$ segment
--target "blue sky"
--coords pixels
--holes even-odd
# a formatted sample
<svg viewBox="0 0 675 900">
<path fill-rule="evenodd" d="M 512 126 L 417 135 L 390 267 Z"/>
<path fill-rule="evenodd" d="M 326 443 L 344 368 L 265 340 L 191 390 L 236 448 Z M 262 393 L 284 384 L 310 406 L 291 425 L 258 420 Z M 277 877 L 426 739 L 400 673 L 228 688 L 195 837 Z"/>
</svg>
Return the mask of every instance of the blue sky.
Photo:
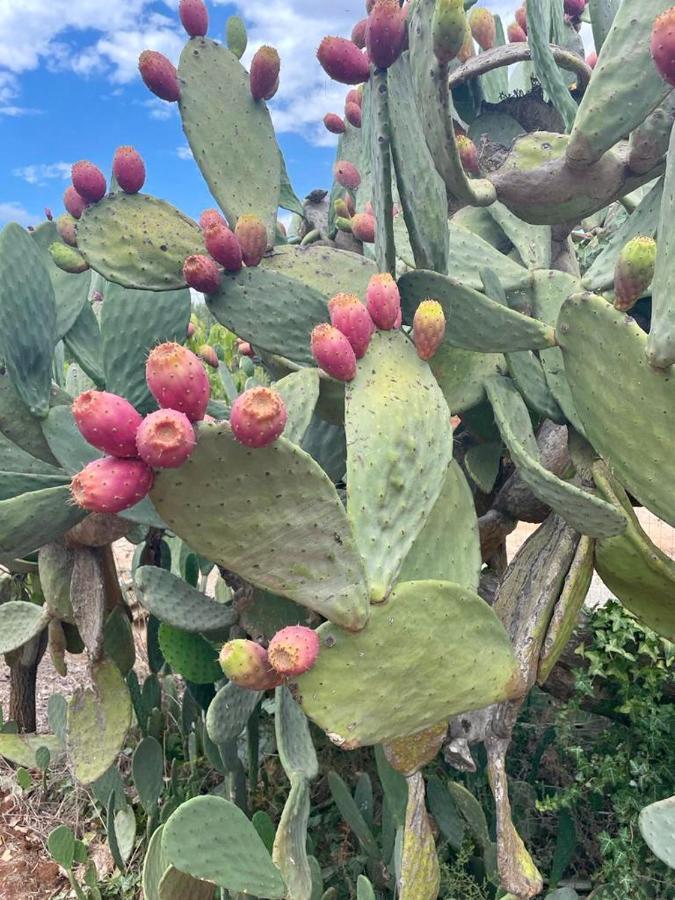
<svg viewBox="0 0 675 900">
<path fill-rule="evenodd" d="M 137 59 L 142 48 L 158 49 L 176 61 L 185 38 L 177 17 L 177 0 L 0 0 L 0 225 L 13 220 L 25 225 L 40 223 L 46 206 L 58 215 L 62 210 L 62 194 L 69 181 L 70 164 L 80 159 L 90 159 L 108 173 L 115 148 L 130 143 L 144 155 L 148 172 L 145 190 L 170 201 L 194 217 L 213 202 L 187 148 L 176 107 L 157 100 L 146 89 L 137 73 Z M 303 197 L 313 188 L 330 186 L 334 141 L 320 122 L 326 111 L 342 112 L 345 89 L 326 78 L 315 59 L 315 50 L 324 34 L 349 35 L 352 25 L 365 14 L 362 0 L 250 0 L 240 5 L 209 0 L 210 36 L 221 40 L 228 15 L 236 12 L 244 17 L 249 30 L 249 46 L 244 63 L 262 42 L 278 47 L 282 61 L 280 89 L 271 106 L 279 140 L 297 193 Z M 512 11 L 518 2 L 493 2 L 480 4 L 499 12 Z"/>
</svg>

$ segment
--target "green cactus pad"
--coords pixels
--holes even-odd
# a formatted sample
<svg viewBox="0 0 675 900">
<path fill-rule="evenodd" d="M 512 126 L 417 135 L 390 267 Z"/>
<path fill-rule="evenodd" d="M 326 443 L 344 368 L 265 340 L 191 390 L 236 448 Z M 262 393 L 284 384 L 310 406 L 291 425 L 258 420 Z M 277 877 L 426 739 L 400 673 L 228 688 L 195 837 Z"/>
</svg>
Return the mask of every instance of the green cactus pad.
<svg viewBox="0 0 675 900">
<path fill-rule="evenodd" d="M 52 409 L 47 417 L 42 423 L 42 429 L 50 449 L 65 471 L 72 475 L 79 471 L 89 462 L 99 457 L 103 454 L 87 442 L 78 429 L 70 406 L 60 406 Z"/>
<path fill-rule="evenodd" d="M 467 450 L 464 457 L 464 466 L 468 474 L 483 493 L 490 494 L 493 489 L 499 474 L 500 466 L 504 448 L 500 439 L 474 445 Z"/>
<path fill-rule="evenodd" d="M 115 663 L 125 678 L 133 668 L 136 660 L 136 655 L 133 629 L 127 613 L 122 607 L 117 606 L 110 613 L 105 622 L 103 632 L 103 654 Z"/>
<path fill-rule="evenodd" d="M 529 407 L 536 413 L 559 424 L 565 424 L 567 420 L 551 392 L 541 363 L 536 355 L 530 350 L 506 354 L 506 360 L 510 376 Z"/>
<path fill-rule="evenodd" d="M 233 682 L 228 682 L 217 693 L 211 702 L 207 711 L 206 722 L 207 733 L 210 738 L 218 747 L 235 740 L 240 735 L 263 695 L 261 692 L 242 688 Z"/>
<path fill-rule="evenodd" d="M 162 746 L 154 737 L 149 736 L 142 739 L 134 751 L 132 764 L 133 780 L 142 805 L 146 813 L 150 814 L 156 809 L 164 788 L 164 758 Z"/>
<path fill-rule="evenodd" d="M 317 756 L 311 737 L 306 717 L 285 686 L 276 688 L 275 723 L 277 746 L 282 765 L 288 777 L 299 776 L 309 781 L 317 777 L 319 770 Z"/>
<path fill-rule="evenodd" d="M 180 870 L 197 878 L 208 880 L 232 892 L 241 892 L 273 900 L 287 896 L 284 883 L 254 827 L 240 809 L 226 800 L 215 796 L 200 796 L 183 803 L 169 818 L 164 827 L 162 846 L 168 862 Z"/>
<path fill-rule="evenodd" d="M 280 189 L 280 161 L 271 118 L 265 102 L 255 102 L 251 94 L 248 74 L 234 54 L 223 46 L 207 39 L 193 39 L 187 43 L 181 55 L 178 71 L 180 86 L 180 109 L 184 130 L 196 160 L 211 192 L 220 205 L 232 227 L 242 214 L 256 214 L 265 224 L 270 245 L 274 242 L 275 226 Z"/>
<path fill-rule="evenodd" d="M 444 342 L 429 362 L 430 367 L 442 390 L 451 413 L 455 414 L 478 405 L 485 400 L 484 378 L 488 376 L 506 371 L 506 362 L 501 354 L 481 353 L 451 346 L 448 342 Z"/>
<path fill-rule="evenodd" d="M 247 45 L 247 33 L 244 21 L 238 16 L 231 16 L 227 18 L 226 29 L 226 39 L 229 50 L 239 59 L 243 56 Z"/>
<path fill-rule="evenodd" d="M 48 611 L 43 607 L 36 604 L 22 601 L 11 601 L 0 604 L 0 653 L 7 653 L 17 649 L 39 634 L 47 625 L 50 617 Z"/>
<path fill-rule="evenodd" d="M 449 222 L 449 255 L 452 262 L 452 277 L 467 287 L 483 292 L 483 286 L 480 276 L 480 270 L 486 267 L 494 271 L 506 290 L 517 290 L 527 286 L 531 278 L 530 272 L 507 255 L 501 253 L 485 240 L 462 226 Z"/>
<path fill-rule="evenodd" d="M 91 306 L 88 302 L 82 309 L 76 321 L 64 337 L 64 345 L 69 354 L 81 368 L 92 380 L 97 387 L 105 387 L 105 379 L 101 363 L 102 353 L 99 323 Z"/>
<path fill-rule="evenodd" d="M 386 69 L 371 68 L 370 116 L 363 122 L 362 129 L 370 131 L 370 144 L 372 164 L 372 204 L 377 226 L 375 233 L 374 253 L 378 271 L 395 275 L 396 259 L 392 211 L 393 207 L 392 184 L 391 130 L 389 113 L 388 90 L 388 73 Z"/>
<path fill-rule="evenodd" d="M 371 600 L 383 599 L 439 496 L 452 453 L 452 432 L 447 404 L 427 364 L 419 359 L 411 342 L 399 331 L 374 333 L 366 355 L 360 362 L 355 379 L 347 385 L 345 420 L 347 439 L 347 511 L 367 571 Z"/>
<path fill-rule="evenodd" d="M 283 597 L 264 591 L 255 589 L 252 597 L 248 597 L 238 603 L 239 623 L 253 640 L 260 642 L 271 639 L 276 632 L 289 625 L 301 625 L 310 626 L 314 619 L 314 614 L 305 607 Z"/>
<path fill-rule="evenodd" d="M 194 222 L 168 203 L 148 195 L 118 193 L 109 195 L 98 203 L 87 208 L 78 223 L 78 247 L 91 267 L 107 280 L 128 288 L 156 291 L 174 290 L 186 286 L 181 268 L 187 255 L 205 253 L 199 229 Z"/>
<path fill-rule="evenodd" d="M 52 615 L 63 621 L 74 623 L 73 609 L 70 600 L 70 586 L 74 560 L 74 551 L 66 546 L 64 541 L 60 540 L 45 545 L 40 548 L 38 554 L 38 567 L 40 582 L 45 600 L 45 605 Z"/>
<path fill-rule="evenodd" d="M 164 569 L 153 566 L 142 566 L 135 571 L 134 578 L 137 599 L 145 609 L 160 620 L 178 629 L 191 632 L 206 632 L 228 627 L 236 621 L 236 613 L 230 606 L 211 599 L 182 579 Z"/>
<path fill-rule="evenodd" d="M 546 96 L 560 113 L 568 132 L 571 128 L 577 113 L 577 106 L 569 91 L 567 83 L 553 56 L 549 43 L 549 29 L 553 4 L 548 0 L 531 0 L 527 11 L 528 41 L 531 51 L 533 68 L 536 76 L 543 88 Z"/>
<path fill-rule="evenodd" d="M 518 689 L 516 664 L 507 635 L 491 608 L 474 593 L 448 582 L 422 581 L 399 584 L 385 603 L 373 606 L 368 627 L 353 636 L 326 622 L 319 629 L 322 646 L 315 666 L 296 680 L 294 690 L 306 714 L 324 729 L 333 741 L 344 749 L 384 742 L 420 731 L 446 718 L 508 698 Z M 482 677 L 475 678 L 478 666 Z"/>
<path fill-rule="evenodd" d="M 15 445 L 37 459 L 54 466 L 58 465 L 42 433 L 41 422 L 32 415 L 16 391 L 6 371 L 0 377 L 0 433 Z M 50 402 L 52 406 L 70 402 L 70 398 L 54 386 L 51 392 Z M 19 471 L 29 471 L 24 468 Z"/>
<path fill-rule="evenodd" d="M 159 900 L 184 900 L 188 898 L 192 900 L 212 900 L 215 896 L 216 886 L 210 882 L 197 879 L 180 871 L 173 866 L 169 867 L 162 876 L 159 886 Z"/>
<path fill-rule="evenodd" d="M 72 327 L 88 300 L 91 280 L 91 273 L 71 274 L 65 272 L 54 263 L 49 251 L 50 245 L 59 240 L 56 224 L 48 221 L 41 225 L 30 234 L 42 252 L 42 260 L 49 274 L 54 292 L 56 309 L 56 338 L 61 340 Z"/>
<path fill-rule="evenodd" d="M 42 259 L 42 253 L 27 231 L 17 224 L 11 223 L 0 232 L 0 354 L 17 393 L 32 415 L 43 418 L 49 410 L 52 379 L 52 353 L 56 338 L 56 309 L 54 293 L 47 268 Z"/>
<path fill-rule="evenodd" d="M 168 866 L 162 850 L 162 835 L 164 826 L 160 825 L 152 835 L 148 843 L 143 864 L 142 877 L 143 900 L 160 900 L 159 888 L 161 880 Z"/>
<path fill-rule="evenodd" d="M 652 851 L 658 858 L 672 869 L 675 868 L 675 796 L 648 805 L 641 810 L 638 821 L 641 834 Z"/>
<path fill-rule="evenodd" d="M 70 480 L 64 473 L 60 475 L 46 475 L 12 472 L 5 472 L 0 469 L 0 501 L 28 493 L 69 484 Z"/>
<path fill-rule="evenodd" d="M 35 457 L 11 441 L 0 433 L 0 471 L 9 472 L 24 476 L 29 475 L 58 477 L 63 471 L 56 466 Z"/>
<path fill-rule="evenodd" d="M 522 479 L 539 500 L 549 506 L 574 528 L 583 534 L 588 534 L 595 537 L 609 537 L 620 533 L 626 527 L 622 518 L 610 504 L 572 484 L 558 478 L 542 465 L 529 414 L 523 400 L 510 379 L 499 376 L 492 376 L 486 380 L 486 388 L 501 435 Z"/>
<path fill-rule="evenodd" d="M 222 671 L 218 662 L 218 654 L 212 645 L 200 635 L 181 630 L 173 627 L 164 622 L 160 625 L 158 634 L 159 644 L 163 657 L 175 672 L 194 684 L 210 684 L 222 678 Z"/>
<path fill-rule="evenodd" d="M 183 468 L 159 472 L 150 498 L 164 520 L 193 550 L 261 587 L 295 600 L 347 628 L 360 629 L 367 621 L 368 607 L 363 570 L 346 515 L 333 484 L 308 454 L 282 437 L 266 448 L 251 450 L 236 442 L 227 423 L 200 427 L 197 447 Z"/>
<path fill-rule="evenodd" d="M 104 660 L 92 666 L 93 689 L 78 689 L 69 701 L 67 719 L 67 752 L 74 776 L 83 784 L 89 784 L 101 777 L 114 762 L 122 747 L 131 722 L 132 707 L 128 689 L 117 666 L 112 661 Z"/>
<path fill-rule="evenodd" d="M 0 502 L 0 557 L 23 557 L 59 536 L 82 520 L 87 512 L 72 504 L 69 485 L 52 487 L 16 496 Z"/>
<path fill-rule="evenodd" d="M 427 298 L 437 299 L 443 307 L 446 319 L 452 325 L 446 330 L 445 343 L 465 349 L 484 352 L 498 352 L 522 350 L 544 349 L 555 345 L 555 335 L 553 329 L 542 322 L 523 315 L 499 304 L 455 279 L 422 270 L 404 274 L 398 281 L 405 320 L 411 323 L 419 302 Z"/>
<path fill-rule="evenodd" d="M 529 225 L 517 217 L 502 203 L 496 202 L 487 208 L 487 212 L 499 226 L 518 252 L 523 265 L 529 268 L 549 268 L 551 263 L 551 229 L 549 225 L 535 226 Z M 490 266 L 486 259 L 479 267 Z M 500 281 L 504 281 L 500 274 Z"/>
<path fill-rule="evenodd" d="M 675 379 L 671 374 L 655 371 L 648 365 L 645 353 L 647 337 L 633 319 L 615 310 L 601 297 L 589 294 L 579 294 L 569 298 L 561 308 L 557 332 L 563 353 L 566 373 L 578 412 L 589 440 L 627 490 L 660 518 L 675 526 L 675 456 L 672 451 L 672 438 L 675 421 Z M 618 364 L 622 377 L 616 380 L 611 373 Z M 631 429 L 626 429 L 625 410 L 630 417 Z"/>
<path fill-rule="evenodd" d="M 323 419 L 315 414 L 303 439 L 302 448 L 314 458 L 334 483 L 342 481 L 346 470 L 346 443 L 344 430 L 342 426 Z"/>
<path fill-rule="evenodd" d="M 375 264 L 370 260 L 358 254 L 321 245 L 310 245 L 304 248 L 288 245 L 276 247 L 261 259 L 260 267 L 265 270 L 278 273 L 294 279 L 322 294 L 327 300 L 339 292 L 354 293 L 363 298 L 370 278 L 377 270 Z"/>
<path fill-rule="evenodd" d="M 675 264 L 675 232 L 672 219 L 675 214 L 675 136 L 672 132 L 670 141 L 658 229 L 656 264 L 652 286 L 652 302 L 650 331 L 646 350 L 649 363 L 656 368 L 666 370 L 675 363 L 675 308 L 673 268 Z"/>
<path fill-rule="evenodd" d="M 317 369 L 301 369 L 300 371 L 292 373 L 273 384 L 273 388 L 280 393 L 283 398 L 288 414 L 288 418 L 283 434 L 290 441 L 300 444 L 311 420 L 319 395 L 319 374 Z"/>
<path fill-rule="evenodd" d="M 40 748 L 45 747 L 49 750 L 53 762 L 63 756 L 63 744 L 57 736 L 50 734 L 28 734 L 0 733 L 0 756 L 4 757 L 17 765 L 29 768 L 37 768 L 36 753 Z"/>
<path fill-rule="evenodd" d="M 291 778 L 291 787 L 276 830 L 272 853 L 272 857 L 286 883 L 288 891 L 287 897 L 302 898 L 312 896 L 312 874 L 307 851 L 307 829 L 310 811 L 310 786 L 307 778 L 295 776 Z"/>
</svg>

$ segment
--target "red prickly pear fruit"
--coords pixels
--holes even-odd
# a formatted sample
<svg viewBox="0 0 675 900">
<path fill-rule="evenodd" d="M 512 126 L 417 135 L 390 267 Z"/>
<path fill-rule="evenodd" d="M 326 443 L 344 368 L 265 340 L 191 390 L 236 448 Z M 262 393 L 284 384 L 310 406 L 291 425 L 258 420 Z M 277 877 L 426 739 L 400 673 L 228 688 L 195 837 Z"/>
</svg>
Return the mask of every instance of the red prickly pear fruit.
<svg viewBox="0 0 675 900">
<path fill-rule="evenodd" d="M 228 679 L 241 687 L 252 690 L 263 691 L 274 688 L 283 682 L 283 678 L 271 667 L 266 649 L 253 641 L 245 639 L 235 639 L 225 643 L 221 649 L 219 660 L 224 673 Z"/>
<path fill-rule="evenodd" d="M 180 0 L 179 7 L 179 14 L 181 22 L 185 30 L 190 37 L 202 37 L 206 35 L 208 31 L 208 12 L 205 3 L 201 0 Z"/>
<path fill-rule="evenodd" d="M 123 459 L 107 456 L 88 463 L 71 481 L 71 493 L 75 503 L 79 506 L 92 512 L 109 513 L 116 513 L 133 506 L 145 497 L 152 487 L 154 479 L 153 471 L 146 463 L 138 459 Z"/>
<path fill-rule="evenodd" d="M 53 216 L 51 208 L 45 207 L 44 212 L 45 216 L 48 221 L 52 221 L 53 220 Z"/>
<path fill-rule="evenodd" d="M 380 273 L 372 276 L 369 281 L 366 293 L 366 304 L 371 317 L 378 329 L 389 330 L 394 328 L 399 313 L 401 309 L 400 294 L 395 281 L 389 273 Z"/>
<path fill-rule="evenodd" d="M 246 266 L 253 267 L 259 264 L 267 249 L 267 233 L 264 223 L 255 215 L 248 214 L 238 217 L 234 232 L 240 245 L 243 259 Z"/>
<path fill-rule="evenodd" d="M 268 46 L 262 46 L 256 51 L 251 62 L 250 73 L 249 77 L 251 93 L 255 101 L 263 99 L 268 101 L 277 91 L 279 82 L 280 62 L 279 54 L 275 48 Z"/>
<path fill-rule="evenodd" d="M 187 348 L 177 343 L 169 342 L 158 345 L 150 352 L 146 365 L 146 378 L 149 389 L 161 407 L 183 411 L 192 422 L 201 420 L 204 416 L 209 401 L 210 389 L 208 377 L 199 358 Z"/>
<path fill-rule="evenodd" d="M 204 240 L 207 251 L 226 271 L 235 272 L 242 268 L 242 250 L 235 234 L 225 225 L 220 222 L 207 227 L 204 232 Z"/>
<path fill-rule="evenodd" d="M 259 386 L 250 389 L 241 394 L 232 404 L 230 416 L 230 424 L 235 439 L 249 448 L 257 449 L 267 446 L 276 440 L 284 430 L 287 420 L 287 411 L 281 394 L 271 388 Z"/>
<path fill-rule="evenodd" d="M 196 444 L 195 432 L 192 424 L 184 413 L 171 409 L 161 409 L 151 413 L 144 418 L 137 431 L 136 440 L 139 456 L 148 465 L 154 468 L 178 468 L 189 458 Z"/>
<path fill-rule="evenodd" d="M 211 294 L 216 292 L 220 286 L 222 278 L 222 273 L 212 258 L 208 256 L 195 254 L 187 257 L 183 266 L 183 275 L 187 285 L 195 290 L 205 294 Z"/>
<path fill-rule="evenodd" d="M 564 13 L 570 16 L 577 17 L 584 12 L 587 0 L 564 0 Z"/>
<path fill-rule="evenodd" d="M 361 108 L 357 103 L 346 103 L 345 110 L 345 117 L 350 124 L 354 127 L 359 128 L 361 127 L 362 113 Z"/>
<path fill-rule="evenodd" d="M 586 57 L 586 63 L 591 69 L 595 68 L 597 64 L 598 56 L 596 51 L 591 51 Z"/>
<path fill-rule="evenodd" d="M 361 182 L 361 178 L 358 169 L 350 162 L 346 160 L 339 160 L 335 163 L 334 170 L 334 174 L 336 179 L 340 185 L 350 190 L 357 190 Z"/>
<path fill-rule="evenodd" d="M 368 26 L 366 32 L 366 45 L 370 60 L 377 68 L 385 69 L 391 66 L 402 52 L 403 41 L 406 31 L 406 18 L 397 0 L 377 0 L 368 18 Z"/>
<path fill-rule="evenodd" d="M 458 135 L 456 138 L 456 144 L 463 168 L 468 172 L 475 175 L 480 175 L 480 168 L 478 160 L 478 155 L 476 146 L 472 140 L 466 135 Z"/>
<path fill-rule="evenodd" d="M 341 218 L 349 219 L 350 217 L 349 211 L 347 205 L 345 201 L 339 198 L 337 198 L 334 203 L 335 216 Z"/>
<path fill-rule="evenodd" d="M 331 322 L 348 340 L 358 360 L 364 356 L 375 328 L 374 324 L 366 307 L 355 294 L 339 293 L 329 301 L 328 306 Z"/>
<path fill-rule="evenodd" d="M 65 209 L 76 219 L 79 219 L 89 204 L 76 190 L 73 186 L 69 186 L 64 193 L 63 197 Z"/>
<path fill-rule="evenodd" d="M 200 226 L 204 232 L 209 227 L 213 225 L 223 225 L 227 226 L 226 220 L 218 210 L 211 208 L 203 211 L 200 216 L 199 221 Z"/>
<path fill-rule="evenodd" d="M 122 146 L 117 149 L 113 158 L 112 170 L 115 178 L 120 187 L 125 193 L 132 194 L 138 193 L 144 185 L 146 174 L 145 164 L 140 154 L 132 146 Z"/>
<path fill-rule="evenodd" d="M 193 337 L 196 331 L 196 328 L 194 324 L 195 323 L 189 322 L 187 328 L 187 335 L 188 339 Z"/>
<path fill-rule="evenodd" d="M 471 11 L 469 17 L 469 24 L 471 31 L 473 37 L 482 50 L 486 51 L 493 48 L 496 43 L 496 24 L 493 14 L 487 9 L 480 7 L 474 7 Z"/>
<path fill-rule="evenodd" d="M 515 11 L 515 20 L 520 27 L 526 36 L 528 32 L 527 19 L 527 14 L 526 3 L 523 3 L 523 5 Z"/>
<path fill-rule="evenodd" d="M 347 207 L 348 215 L 353 216 L 355 212 L 355 207 L 354 200 L 352 196 L 349 192 L 344 192 L 343 199 Z"/>
<path fill-rule="evenodd" d="M 351 220 L 351 231 L 355 238 L 363 243 L 374 243 L 375 239 L 375 216 L 366 213 L 354 214 Z"/>
<path fill-rule="evenodd" d="M 204 344 L 198 348 L 197 354 L 201 360 L 212 368 L 218 369 L 219 365 L 219 360 L 216 352 L 214 348 L 208 344 Z"/>
<path fill-rule="evenodd" d="M 361 107 L 362 107 L 363 98 L 362 87 L 357 88 L 353 88 L 348 91 L 345 100 L 345 104 L 350 103 L 354 103 Z"/>
<path fill-rule="evenodd" d="M 323 121 L 325 126 L 328 131 L 334 134 L 341 134 L 345 132 L 345 124 L 343 119 L 336 113 L 328 113 L 324 116 Z"/>
<path fill-rule="evenodd" d="M 516 43 L 527 42 L 527 33 L 523 30 L 521 26 L 516 23 L 511 23 L 507 29 L 507 35 L 509 43 Z"/>
<path fill-rule="evenodd" d="M 368 57 L 352 41 L 342 38 L 329 36 L 322 40 L 317 52 L 317 57 L 324 71 L 335 81 L 346 84 L 357 84 L 368 81 L 370 72 Z"/>
<path fill-rule="evenodd" d="M 63 213 L 56 221 L 57 232 L 63 241 L 67 244 L 73 247 L 77 247 L 76 219 L 68 213 Z"/>
<path fill-rule="evenodd" d="M 468 28 L 463 0 L 436 0 L 432 18 L 432 37 L 434 54 L 440 63 L 447 63 L 456 58 L 465 41 Z"/>
<path fill-rule="evenodd" d="M 670 85 L 675 86 L 675 7 L 673 7 L 657 17 L 654 23 L 651 39 L 651 55 L 657 69 L 663 79 L 667 81 Z"/>
<path fill-rule="evenodd" d="M 239 339 L 237 341 L 237 350 L 241 356 L 245 356 L 251 358 L 255 355 L 252 347 L 250 343 Z"/>
<path fill-rule="evenodd" d="M 415 313 L 413 321 L 413 337 L 418 356 L 423 360 L 428 360 L 433 357 L 443 340 L 445 333 L 446 322 L 443 308 L 438 301 L 427 299 L 420 303 Z"/>
<path fill-rule="evenodd" d="M 356 23 L 352 29 L 351 38 L 352 42 L 362 51 L 366 46 L 366 37 L 368 22 L 368 18 L 364 18 Z"/>
<path fill-rule="evenodd" d="M 88 161 L 80 161 L 73 165 L 71 171 L 73 186 L 79 195 L 88 203 L 95 203 L 101 200 L 106 192 L 106 180 L 100 169 L 92 163 Z"/>
<path fill-rule="evenodd" d="M 355 377 L 357 368 L 355 352 L 347 337 L 340 331 L 332 325 L 326 323 L 315 326 L 311 335 L 311 352 L 319 367 L 336 380 L 343 381 L 350 381 Z"/>
<path fill-rule="evenodd" d="M 273 668 L 281 675 L 285 677 L 299 676 L 313 667 L 319 654 L 320 646 L 320 640 L 317 632 L 304 626 L 297 625 L 286 627 L 277 632 L 269 642 L 268 651 L 268 659 Z"/>
<path fill-rule="evenodd" d="M 72 403 L 72 412 L 79 431 L 91 445 L 111 456 L 120 457 L 137 457 L 136 432 L 142 421 L 142 417 L 127 399 L 109 392 L 90 390 L 79 395 Z"/>
<path fill-rule="evenodd" d="M 614 280 L 614 307 L 620 311 L 629 311 L 645 293 L 653 280 L 656 261 L 657 247 L 656 241 L 652 237 L 646 236 L 636 236 L 625 244 L 620 253 L 615 267 Z"/>
<path fill-rule="evenodd" d="M 139 56 L 139 71 L 144 82 L 151 92 L 167 102 L 177 102 L 180 96 L 180 91 L 176 68 L 167 57 L 157 51 L 145 50 Z"/>
</svg>

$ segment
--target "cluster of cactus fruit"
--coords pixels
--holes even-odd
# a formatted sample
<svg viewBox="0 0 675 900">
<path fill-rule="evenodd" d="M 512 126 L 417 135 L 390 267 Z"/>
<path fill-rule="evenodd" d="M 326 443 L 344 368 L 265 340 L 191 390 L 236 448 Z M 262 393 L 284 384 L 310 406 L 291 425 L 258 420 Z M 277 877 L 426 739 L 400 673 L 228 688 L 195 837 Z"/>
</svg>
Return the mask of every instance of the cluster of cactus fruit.
<svg viewBox="0 0 675 900">
<path fill-rule="evenodd" d="M 141 532 L 135 580 L 139 600 L 160 623 L 156 654 L 194 684 L 221 682 L 205 719 L 210 739 L 226 751 L 262 693 L 276 688 L 277 739 L 292 789 L 270 854 L 242 812 L 223 797 L 195 797 L 171 814 L 147 852 L 145 897 L 163 896 L 152 878 L 181 876 L 184 889 L 309 900 L 318 888 L 306 851 L 308 791 L 318 769 L 305 714 L 344 750 L 378 744 L 407 783 L 407 808 L 390 864 L 402 900 L 438 896 L 439 869 L 421 769 L 441 748 L 457 768 L 474 767 L 470 744 L 483 741 L 495 799 L 498 882 L 510 898 L 535 897 L 543 880 L 511 821 L 504 761 L 517 712 L 535 682 L 545 684 L 574 628 L 594 570 L 634 615 L 672 641 L 675 637 L 675 564 L 650 543 L 633 513 L 633 501 L 675 526 L 675 301 L 674 11 L 662 0 L 526 0 L 506 35 L 500 18 L 461 0 L 371 0 L 350 38 L 326 37 L 316 53 L 328 76 L 349 86 L 343 115 L 327 113 L 323 124 L 338 140 L 332 191 L 296 198 L 265 105 L 277 89 L 281 66 L 275 49 L 262 47 L 245 70 L 246 31 L 240 19 L 228 21 L 226 46 L 210 40 L 203 0 L 181 0 L 178 11 L 189 38 L 178 67 L 154 50 L 141 53 L 139 71 L 150 91 L 178 107 L 189 144 L 218 206 L 194 222 L 168 203 L 142 193 L 146 166 L 130 146 L 115 152 L 112 184 L 91 162 L 76 163 L 64 201 L 68 213 L 30 233 L 12 224 L 0 236 L 0 451 L 5 472 L 0 508 L 0 559 L 10 570 L 40 572 L 46 607 L 17 602 L 0 605 L 0 648 L 11 653 L 48 627 L 55 640 L 75 626 L 91 659 L 94 690 L 72 699 L 65 743 L 76 777 L 89 783 L 113 763 L 129 726 L 132 702 L 102 638 L 110 541 Z M 215 352 L 186 350 L 191 286 L 203 292 L 212 316 L 236 335 L 252 374 L 241 394 Z M 159 534 L 237 587 L 222 603 L 198 590 L 148 552 Z M 611 238 L 582 274 L 574 245 L 585 232 L 614 221 Z M 660 857 L 673 802 L 645 814 L 644 836 Z M 507 566 L 505 540 L 521 518 L 541 526 Z M 578 30 L 590 20 L 598 55 L 586 58 Z M 222 382 L 225 401 L 211 398 L 203 361 Z M 294 214 L 288 234 L 276 223 L 279 206 Z"/>
</svg>

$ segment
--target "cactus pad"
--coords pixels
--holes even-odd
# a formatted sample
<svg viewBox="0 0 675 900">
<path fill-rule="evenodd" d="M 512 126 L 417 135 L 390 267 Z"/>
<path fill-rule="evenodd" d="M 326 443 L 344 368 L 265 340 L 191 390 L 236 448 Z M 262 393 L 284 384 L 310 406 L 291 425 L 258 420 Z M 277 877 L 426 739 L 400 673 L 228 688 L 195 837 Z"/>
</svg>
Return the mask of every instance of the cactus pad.
<svg viewBox="0 0 675 900">
<path fill-rule="evenodd" d="M 485 399 L 484 379 L 489 375 L 506 371 L 506 363 L 502 354 L 490 353 L 481 353 L 450 346 L 446 341 L 428 363 L 442 390 L 451 413 L 456 414 L 479 404 Z"/>
<path fill-rule="evenodd" d="M 56 308 L 56 338 L 61 339 L 71 329 L 88 299 L 91 279 L 91 273 L 71 274 L 64 271 L 55 264 L 48 250 L 50 245 L 59 240 L 56 224 L 52 222 L 45 222 L 33 231 L 31 235 L 42 252 L 42 260 L 49 274 L 54 292 Z"/>
<path fill-rule="evenodd" d="M 671 868 L 675 868 L 675 796 L 648 805 L 640 813 L 638 822 L 642 836 L 654 854 L 663 862 Z"/>
<path fill-rule="evenodd" d="M 218 654 L 212 645 L 200 635 L 174 628 L 166 623 L 162 623 L 159 628 L 158 638 L 161 651 L 164 658 L 173 670 L 194 684 L 210 684 L 222 678 L 222 671 L 218 663 Z"/>
<path fill-rule="evenodd" d="M 339 291 L 356 294 L 360 296 L 364 296 L 370 277 L 378 271 L 372 261 L 357 254 L 321 245 L 310 245 L 304 248 L 288 245 L 276 247 L 263 258 L 260 264 L 261 268 L 282 274 L 297 280 L 321 293 L 327 300 Z"/>
<path fill-rule="evenodd" d="M 228 627 L 236 621 L 236 614 L 231 607 L 210 598 L 180 578 L 164 569 L 153 566 L 142 566 L 135 571 L 134 580 L 137 597 L 142 606 L 158 619 L 178 629 L 191 632 L 206 632 Z"/>
<path fill-rule="evenodd" d="M 206 726 L 208 735 L 213 742 L 219 746 L 226 744 L 236 739 L 245 727 L 249 719 L 262 696 L 261 692 L 242 688 L 233 682 L 228 682 L 217 693 L 211 702 L 207 711 Z"/>
<path fill-rule="evenodd" d="M 0 502 L 0 556 L 4 557 L 9 556 L 22 557 L 51 541 L 75 525 L 85 517 L 86 511 L 70 504 L 70 489 L 67 484 L 22 494 Z"/>
<path fill-rule="evenodd" d="M 49 615 L 45 608 L 33 603 L 21 601 L 12 601 L 0 604 L 0 653 L 7 653 L 17 649 L 39 634 L 48 625 Z"/>
<path fill-rule="evenodd" d="M 300 444 L 309 425 L 319 396 L 320 380 L 318 370 L 314 369 L 301 369 L 300 371 L 292 373 L 273 384 L 274 389 L 280 393 L 284 401 L 288 415 L 287 422 L 283 432 L 285 437 L 296 444 Z"/>
</svg>

